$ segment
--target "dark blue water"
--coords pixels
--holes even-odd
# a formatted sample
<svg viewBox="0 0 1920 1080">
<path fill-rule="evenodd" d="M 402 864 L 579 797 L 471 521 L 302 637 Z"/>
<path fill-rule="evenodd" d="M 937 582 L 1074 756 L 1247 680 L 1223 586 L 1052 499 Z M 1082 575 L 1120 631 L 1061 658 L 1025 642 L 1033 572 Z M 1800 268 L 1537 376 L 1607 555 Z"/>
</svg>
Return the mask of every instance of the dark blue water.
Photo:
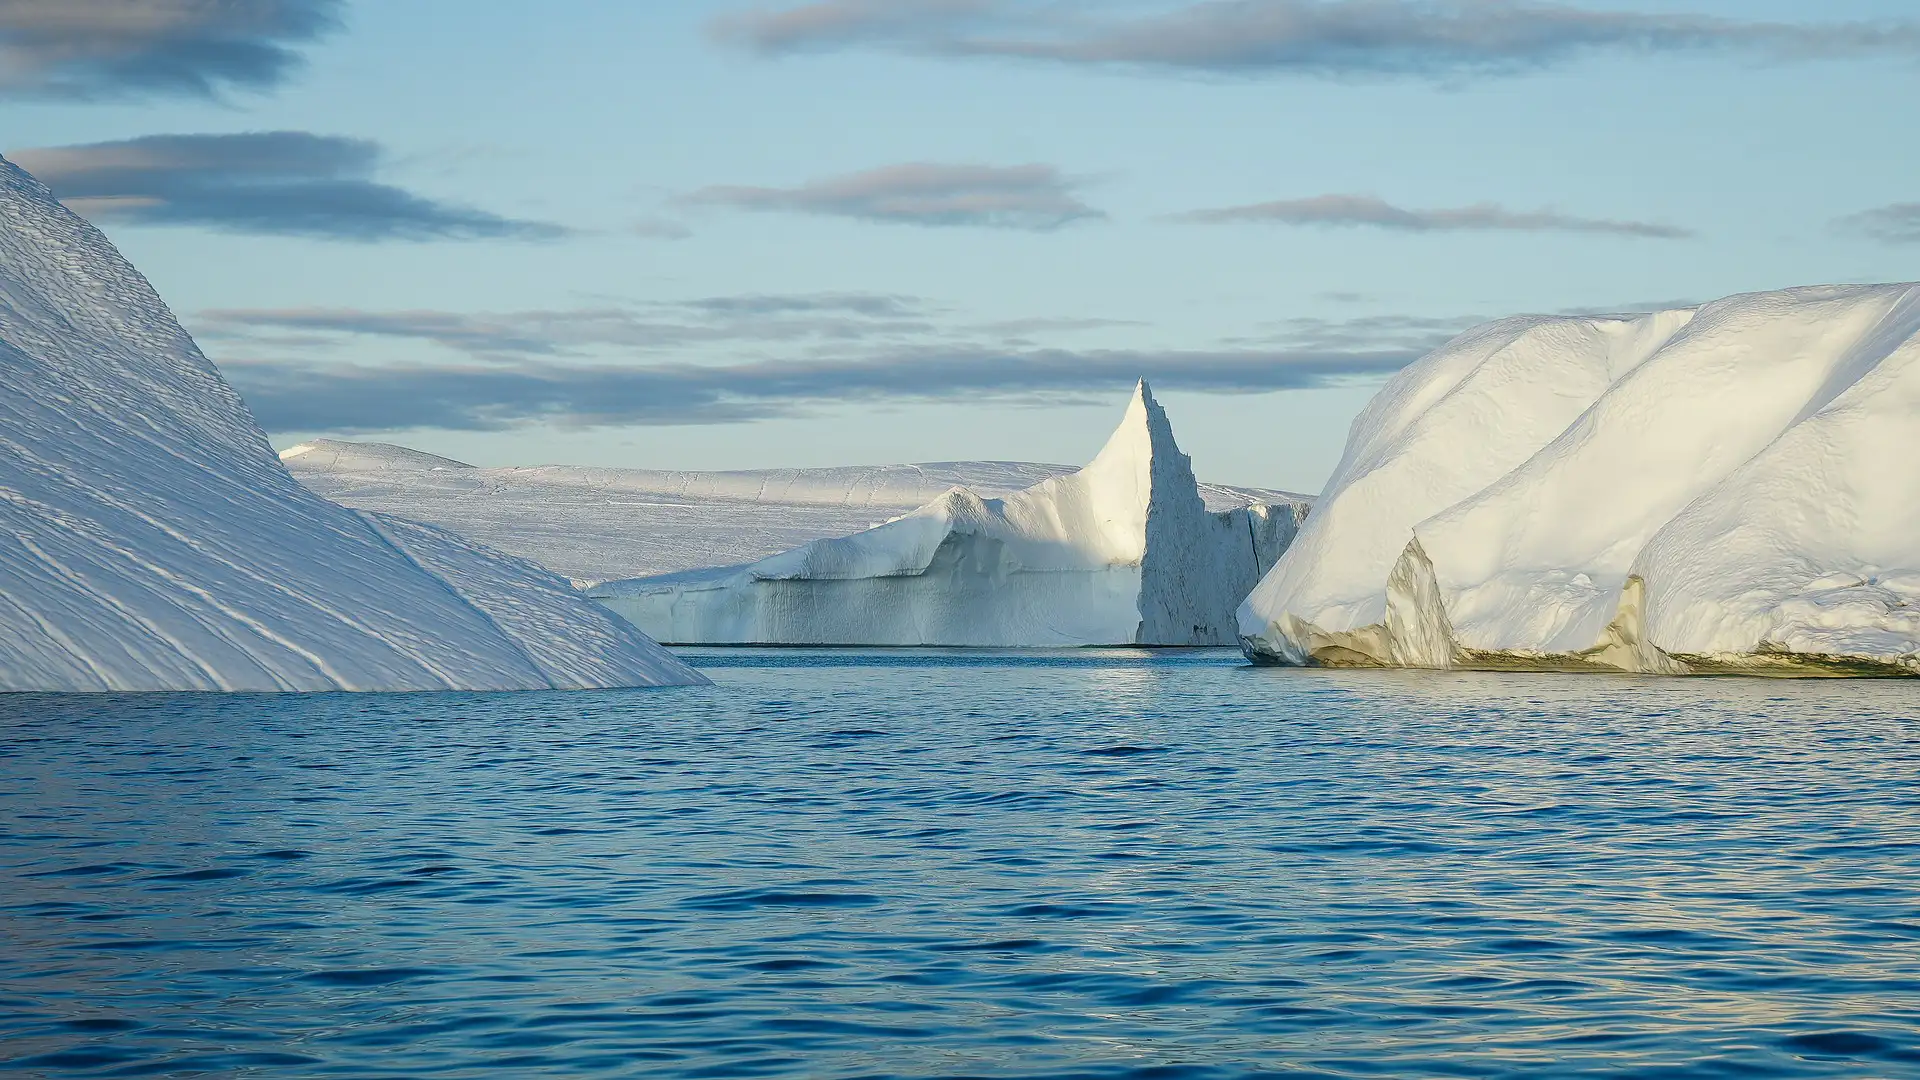
<svg viewBox="0 0 1920 1080">
<path fill-rule="evenodd" d="M 970 654 L 785 652 L 699 654 L 715 689 L 548 695 L 0 697 L 0 1070 L 43 1076 L 503 1077 L 1035 1077 L 1920 1076 L 1920 687 L 1910 684 L 1306 672 L 1246 668 L 1230 653 Z"/>
</svg>

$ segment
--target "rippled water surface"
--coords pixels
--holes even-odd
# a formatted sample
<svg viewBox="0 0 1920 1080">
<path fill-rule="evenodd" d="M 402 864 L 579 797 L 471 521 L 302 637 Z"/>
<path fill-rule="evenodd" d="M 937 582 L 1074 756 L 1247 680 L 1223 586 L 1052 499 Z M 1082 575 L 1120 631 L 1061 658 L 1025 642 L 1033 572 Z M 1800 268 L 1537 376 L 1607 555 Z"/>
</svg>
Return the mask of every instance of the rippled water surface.
<svg viewBox="0 0 1920 1080">
<path fill-rule="evenodd" d="M 0 1069 L 42 1076 L 564 1077 L 1920 1076 L 1920 688 L 1912 684 L 1308 672 L 1248 668 L 1225 652 L 999 654 L 914 652 L 697 652 L 714 689 L 528 695 L 0 697 Z"/>
</svg>

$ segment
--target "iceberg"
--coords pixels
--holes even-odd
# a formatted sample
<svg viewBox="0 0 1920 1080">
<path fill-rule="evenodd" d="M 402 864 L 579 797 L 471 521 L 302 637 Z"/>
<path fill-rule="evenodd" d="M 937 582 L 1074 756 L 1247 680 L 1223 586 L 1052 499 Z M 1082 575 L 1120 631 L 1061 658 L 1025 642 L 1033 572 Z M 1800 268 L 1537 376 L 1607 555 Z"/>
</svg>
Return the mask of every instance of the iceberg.
<svg viewBox="0 0 1920 1080">
<path fill-rule="evenodd" d="M 814 540 L 850 533 L 899 516 L 958 484 L 1004 494 L 1069 471 L 1070 467 L 993 462 L 711 472 L 555 465 L 483 468 L 411 449 L 387 444 L 320 439 L 283 449 L 282 464 L 305 486 L 333 502 L 438 525 L 500 550 L 532 559 L 585 587 L 607 581 L 747 562 Z"/>
<path fill-rule="evenodd" d="M 1468 332 L 1394 376 L 1353 423 L 1344 457 L 1299 538 L 1239 610 L 1242 649 L 1258 663 L 1803 675 L 1920 674 L 1920 467 L 1910 449 L 1920 438 L 1920 285 L 1814 286 L 1732 297 L 1700 307 L 1633 316 L 1508 319 Z"/>
<path fill-rule="evenodd" d="M 815 540 L 843 536 L 892 520 L 961 485 L 991 499 L 1076 471 L 1072 466 L 1023 462 L 979 461 L 726 471 L 701 471 L 565 465 L 479 467 L 401 446 L 319 438 L 281 451 L 282 462 L 298 481 L 333 502 L 442 526 L 497 549 L 537 561 L 585 589 L 609 581 L 749 563 Z M 1215 511 L 1298 498 L 1285 492 L 1200 483 L 1202 500 Z"/>
<path fill-rule="evenodd" d="M 1119 427 L 1087 466 L 998 498 L 959 486 L 904 516 L 852 535 L 823 539 L 747 564 L 608 582 L 588 594 L 660 640 L 681 643 L 1036 647 L 1090 645 L 1217 645 L 1234 643 L 1234 607 L 1293 539 L 1308 503 L 1295 499 L 1210 511 L 1162 408 L 1142 380 Z"/>
<path fill-rule="evenodd" d="M 334 505 L 300 486 L 284 469 L 239 397 L 201 353 L 145 279 L 105 239 L 23 170 L 0 160 L 0 445 L 0 691 L 509 690 L 703 683 L 701 676 L 542 568 L 431 527 Z"/>
</svg>

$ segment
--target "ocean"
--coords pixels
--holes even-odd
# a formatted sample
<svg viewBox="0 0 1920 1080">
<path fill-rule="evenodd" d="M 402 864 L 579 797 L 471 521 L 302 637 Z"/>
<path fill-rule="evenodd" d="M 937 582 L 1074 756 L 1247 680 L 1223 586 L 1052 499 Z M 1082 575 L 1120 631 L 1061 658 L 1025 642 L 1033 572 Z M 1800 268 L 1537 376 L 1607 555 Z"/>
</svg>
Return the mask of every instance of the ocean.
<svg viewBox="0 0 1920 1080">
<path fill-rule="evenodd" d="M 1258 669 L 1221 650 L 1011 652 L 685 649 L 714 687 L 550 694 L 0 696 L 0 1072 L 49 1077 L 982 1077 L 1111 1078 L 1920 1076 L 1920 686 L 1908 683 Z"/>
</svg>

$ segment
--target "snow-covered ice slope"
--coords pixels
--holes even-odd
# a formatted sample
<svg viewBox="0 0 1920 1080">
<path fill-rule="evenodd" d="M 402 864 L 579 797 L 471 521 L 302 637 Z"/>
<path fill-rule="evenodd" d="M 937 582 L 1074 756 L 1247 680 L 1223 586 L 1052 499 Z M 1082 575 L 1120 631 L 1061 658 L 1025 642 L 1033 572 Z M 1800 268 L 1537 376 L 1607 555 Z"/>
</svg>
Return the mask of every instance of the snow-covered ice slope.
<svg viewBox="0 0 1920 1080">
<path fill-rule="evenodd" d="M 322 439 L 288 448 L 280 456 L 295 478 L 334 502 L 440 525 L 507 552 L 538 561 L 580 585 L 745 563 L 819 539 L 848 535 L 914 510 L 956 486 L 968 487 L 986 497 L 1005 495 L 1074 471 L 1072 466 L 991 461 L 718 472 L 675 471 L 568 466 L 472 468 L 460 462 L 396 446 Z M 1212 510 L 1298 498 L 1283 492 L 1202 484 L 1200 493 Z"/>
<path fill-rule="evenodd" d="M 910 514 L 850 536 L 819 540 L 747 565 L 606 583 L 589 594 L 661 639 L 686 643 L 1010 646 L 1225 644 L 1233 641 L 1233 608 L 1292 539 L 1306 504 L 1296 500 L 1209 512 L 1162 410 L 1143 381 L 1104 450 L 1086 467 L 996 499 L 958 486 Z"/>
<path fill-rule="evenodd" d="M 1814 287 L 1732 297 L 1701 308 L 1630 317 L 1507 320 L 1466 334 L 1397 375 L 1355 422 L 1344 460 L 1298 541 L 1249 598 L 1239 617 L 1244 647 L 1253 658 L 1294 663 L 1517 667 L 1665 672 L 1759 671 L 1800 674 L 1920 671 L 1920 466 L 1910 448 L 1920 443 L 1920 285 Z"/>
<path fill-rule="evenodd" d="M 665 651 L 540 569 L 437 530 L 365 517 L 320 499 L 288 476 L 244 406 L 145 281 L 103 237 L 22 170 L 0 162 L 0 690 L 337 690 L 500 689 L 644 685 L 704 681 Z"/>
</svg>

